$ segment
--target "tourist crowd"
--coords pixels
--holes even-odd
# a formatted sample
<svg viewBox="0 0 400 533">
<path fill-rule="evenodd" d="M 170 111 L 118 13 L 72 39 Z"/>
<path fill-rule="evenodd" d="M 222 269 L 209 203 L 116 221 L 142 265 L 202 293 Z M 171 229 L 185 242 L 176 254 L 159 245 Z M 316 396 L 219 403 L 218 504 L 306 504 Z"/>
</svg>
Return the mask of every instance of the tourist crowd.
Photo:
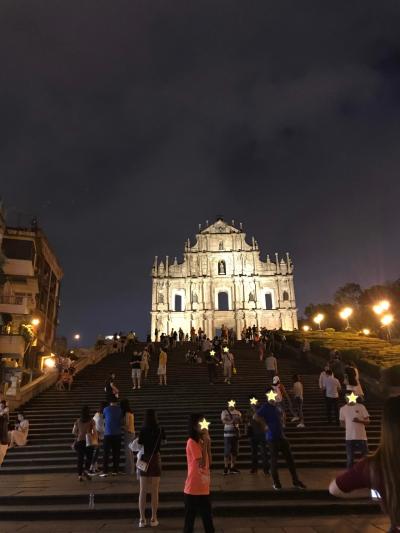
<svg viewBox="0 0 400 533">
<path fill-rule="evenodd" d="M 343 364 L 338 351 L 333 351 L 315 384 L 325 402 L 327 423 L 345 427 L 345 446 L 348 470 L 330 483 L 329 492 L 338 497 L 365 496 L 371 490 L 391 519 L 393 531 L 399 531 L 400 519 L 400 462 L 397 450 L 400 442 L 400 374 L 390 375 L 386 382 L 390 397 L 385 403 L 383 411 L 381 444 L 373 456 L 368 456 L 367 426 L 370 422 L 370 416 L 364 404 L 364 394 L 358 370 L 353 363 Z M 295 489 L 304 490 L 306 486 L 299 477 L 289 441 L 284 432 L 289 423 L 301 429 L 305 427 L 303 378 L 298 374 L 294 374 L 290 383 L 283 384 L 279 374 L 279 356 L 286 338 L 282 332 L 272 332 L 255 328 L 245 328 L 242 333 L 242 340 L 253 347 L 256 360 L 264 366 L 266 388 L 264 400 L 250 395 L 247 405 L 239 409 L 234 400 L 229 400 L 222 409 L 220 417 L 224 446 L 224 476 L 240 474 L 238 463 L 241 439 L 248 439 L 251 451 L 250 474 L 256 474 L 260 467 L 265 476 L 271 476 L 273 488 L 278 491 L 282 489 L 278 465 L 279 455 L 284 459 Z M 72 432 L 74 436 L 72 447 L 76 453 L 78 480 L 92 480 L 93 476 L 136 475 L 139 480 L 139 527 L 157 526 L 162 448 L 166 441 L 166 433 L 153 409 L 146 410 L 142 427 L 136 432 L 134 413 L 127 398 L 121 398 L 115 373 L 110 373 L 104 384 L 104 401 L 93 414 L 87 406 L 83 406 L 79 418 L 73 423 Z M 133 333 L 126 336 L 116 334 L 113 343 L 116 353 L 126 353 L 131 374 L 132 390 L 137 391 L 146 385 L 151 368 L 156 369 L 158 386 L 167 386 L 167 365 L 175 347 L 188 343 L 185 359 L 189 365 L 206 364 L 209 383 L 230 385 L 237 372 L 234 344 L 229 329 L 223 326 L 220 335 L 210 339 L 200 330 L 184 334 L 183 330 L 171 331 L 170 335 L 161 334 L 157 343 L 149 341 L 142 347 Z M 203 414 L 193 413 L 189 416 L 186 448 L 187 474 L 183 490 L 185 510 L 184 532 L 193 532 L 196 515 L 201 515 L 205 532 L 214 533 L 210 494 L 212 455 L 212 446 L 207 422 Z M 15 428 L 9 429 L 9 412 L 7 404 L 4 400 L 0 405 L 0 441 L 10 447 L 27 445 L 29 425 L 22 412 L 18 413 Z M 151 517 L 149 523 L 145 515 L 147 493 L 151 494 Z M 72 362 L 64 361 L 60 371 L 61 376 L 73 368 Z M 124 472 L 120 471 L 122 446 L 124 450 Z M 302 353 L 310 349 L 306 346 L 302 346 Z M 355 462 L 357 452 L 361 460 Z"/>
</svg>

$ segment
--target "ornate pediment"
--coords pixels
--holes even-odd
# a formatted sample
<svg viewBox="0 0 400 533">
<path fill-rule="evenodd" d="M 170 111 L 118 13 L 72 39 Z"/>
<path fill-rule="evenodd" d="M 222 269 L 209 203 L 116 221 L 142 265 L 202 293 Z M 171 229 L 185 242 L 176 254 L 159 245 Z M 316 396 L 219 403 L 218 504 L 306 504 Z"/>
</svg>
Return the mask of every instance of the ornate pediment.
<svg viewBox="0 0 400 533">
<path fill-rule="evenodd" d="M 240 230 L 231 225 L 227 224 L 224 220 L 220 218 L 214 223 L 210 225 L 200 232 L 203 234 L 223 234 L 236 233 L 240 233 Z"/>
</svg>

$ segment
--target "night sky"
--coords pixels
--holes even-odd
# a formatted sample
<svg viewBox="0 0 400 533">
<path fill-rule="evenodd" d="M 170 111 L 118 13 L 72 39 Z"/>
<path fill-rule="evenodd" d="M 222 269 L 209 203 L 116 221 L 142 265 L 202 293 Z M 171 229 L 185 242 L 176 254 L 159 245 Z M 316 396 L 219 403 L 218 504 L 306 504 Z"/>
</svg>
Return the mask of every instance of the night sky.
<svg viewBox="0 0 400 533">
<path fill-rule="evenodd" d="M 64 268 L 60 334 L 81 333 L 84 344 L 90 344 L 97 334 L 133 328 L 143 336 L 148 331 L 151 294 L 150 270 L 155 255 L 181 258 L 185 239 L 195 235 L 199 224 L 221 215 L 227 220 L 242 221 L 246 232 L 257 239 L 263 254 L 290 251 L 295 265 L 295 284 L 300 311 L 307 303 L 329 300 L 337 287 L 351 280 L 366 286 L 400 277 L 399 221 L 400 217 L 400 5 L 398 0 L 329 1 L 267 0 L 248 2 L 218 1 L 82 0 L 1 0 L 0 13 L 0 192 L 8 209 L 8 223 L 27 221 L 36 214 Z"/>
</svg>

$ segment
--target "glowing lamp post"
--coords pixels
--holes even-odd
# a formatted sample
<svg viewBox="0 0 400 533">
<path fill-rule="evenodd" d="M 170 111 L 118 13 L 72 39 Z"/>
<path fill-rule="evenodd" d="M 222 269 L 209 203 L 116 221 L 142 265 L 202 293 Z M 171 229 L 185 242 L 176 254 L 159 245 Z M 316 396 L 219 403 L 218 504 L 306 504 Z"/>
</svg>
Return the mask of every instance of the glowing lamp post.
<svg viewBox="0 0 400 533">
<path fill-rule="evenodd" d="M 310 331 L 310 326 L 308 325 L 304 325 L 302 328 L 304 332 L 306 332 Z"/>
<path fill-rule="evenodd" d="M 365 327 L 362 331 L 362 332 L 365 336 L 369 336 L 370 334 L 370 329 L 366 328 Z"/>
<path fill-rule="evenodd" d="M 386 300 L 382 300 L 373 306 L 373 311 L 379 316 L 383 314 L 384 312 L 389 310 L 390 306 L 390 302 Z"/>
<path fill-rule="evenodd" d="M 75 344 L 75 348 L 78 348 L 78 344 L 81 337 L 80 334 L 78 334 L 78 333 L 74 335 Z"/>
<path fill-rule="evenodd" d="M 391 314 L 386 314 L 381 317 L 381 321 L 382 327 L 385 327 L 387 331 L 387 337 L 389 341 L 391 338 L 391 332 L 390 327 L 394 319 L 393 315 Z"/>
<path fill-rule="evenodd" d="M 325 318 L 323 314 L 322 313 L 318 313 L 313 319 L 314 322 L 318 325 L 319 329 L 320 331 L 321 329 L 321 323 L 324 319 Z"/>
<path fill-rule="evenodd" d="M 36 327 L 39 326 L 40 323 L 40 319 L 38 318 L 33 318 L 31 321 L 32 326 Z"/>
<path fill-rule="evenodd" d="M 344 320 L 346 320 L 347 324 L 346 329 L 350 329 L 350 325 L 349 320 L 350 317 L 353 313 L 353 309 L 349 307 L 347 307 L 340 311 L 339 316 Z"/>
</svg>

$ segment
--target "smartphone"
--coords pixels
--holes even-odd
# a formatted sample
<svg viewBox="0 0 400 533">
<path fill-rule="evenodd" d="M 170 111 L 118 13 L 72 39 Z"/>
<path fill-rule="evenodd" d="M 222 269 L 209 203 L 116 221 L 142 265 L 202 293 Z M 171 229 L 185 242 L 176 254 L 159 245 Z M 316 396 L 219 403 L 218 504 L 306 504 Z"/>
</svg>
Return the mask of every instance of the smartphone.
<svg viewBox="0 0 400 533">
<path fill-rule="evenodd" d="M 380 491 L 374 490 L 376 489 L 371 489 L 370 494 L 371 492 L 371 498 L 374 500 L 381 500 L 381 496 L 379 492 Z"/>
</svg>

